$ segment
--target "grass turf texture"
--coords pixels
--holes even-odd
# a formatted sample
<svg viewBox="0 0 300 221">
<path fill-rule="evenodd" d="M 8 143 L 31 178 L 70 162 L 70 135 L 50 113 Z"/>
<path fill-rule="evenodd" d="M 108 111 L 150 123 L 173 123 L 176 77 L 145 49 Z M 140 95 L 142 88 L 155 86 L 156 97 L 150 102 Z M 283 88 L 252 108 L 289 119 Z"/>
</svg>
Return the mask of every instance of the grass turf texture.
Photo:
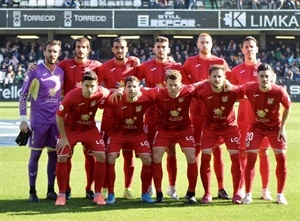
<svg viewBox="0 0 300 221">
<path fill-rule="evenodd" d="M 208 205 L 188 205 L 183 197 L 187 188 L 186 167 L 185 159 L 178 146 L 177 151 L 178 166 L 177 189 L 180 200 L 176 201 L 170 199 L 165 195 L 165 203 L 157 205 L 144 203 L 140 201 L 141 186 L 139 177 L 141 165 L 140 160 L 136 159 L 135 175 L 132 190 L 137 200 L 126 200 L 122 198 L 123 193 L 122 156 L 117 161 L 116 166 L 117 176 L 115 188 L 116 196 L 116 201 L 115 205 L 97 206 L 91 200 L 85 199 L 85 184 L 84 159 L 81 145 L 76 146 L 73 161 L 73 167 L 71 176 L 72 198 L 65 207 L 54 207 L 54 201 L 45 200 L 47 188 L 46 167 L 47 155 L 45 150 L 41 157 L 37 185 L 38 194 L 41 199 L 41 203 L 29 203 L 28 198 L 28 186 L 27 167 L 29 155 L 29 149 L 25 147 L 6 147 L 0 148 L 0 220 L 44 220 L 58 221 L 65 220 L 120 220 L 124 221 L 143 220 L 198 220 L 221 221 L 249 220 L 254 221 L 290 221 L 299 220 L 300 214 L 300 156 L 299 143 L 300 103 L 293 103 L 292 112 L 287 127 L 289 141 L 287 157 L 288 175 L 285 194 L 289 204 L 287 206 L 279 205 L 274 201 L 268 202 L 260 199 L 261 183 L 258 169 L 259 159 L 256 165 L 256 174 L 253 187 L 253 203 L 249 205 L 234 205 L 228 200 L 217 200 L 217 188 L 215 176 L 212 171 L 212 184 L 213 202 Z M 0 104 L 0 119 L 18 119 L 17 105 L 13 103 Z M 225 182 L 227 191 L 231 194 L 232 190 L 230 170 L 230 162 L 227 151 L 223 147 L 223 152 L 225 164 Z M 276 197 L 275 161 L 273 152 L 269 150 L 271 166 L 270 190 L 275 199 Z M 198 201 L 204 192 L 199 178 L 198 178 L 196 196 Z M 164 170 L 163 189 L 167 189 L 167 174 Z"/>
</svg>

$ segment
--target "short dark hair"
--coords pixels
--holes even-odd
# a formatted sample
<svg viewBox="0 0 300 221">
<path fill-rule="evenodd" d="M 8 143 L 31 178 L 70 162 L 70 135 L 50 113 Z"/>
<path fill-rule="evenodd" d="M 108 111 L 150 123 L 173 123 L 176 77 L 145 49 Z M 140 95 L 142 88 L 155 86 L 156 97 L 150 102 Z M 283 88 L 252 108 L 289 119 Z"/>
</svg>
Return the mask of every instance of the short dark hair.
<svg viewBox="0 0 300 221">
<path fill-rule="evenodd" d="M 259 65 L 257 69 L 257 73 L 260 71 L 265 71 L 269 70 L 273 71 L 273 70 L 272 66 L 266 63 L 263 63 Z"/>
<path fill-rule="evenodd" d="M 223 70 L 225 74 L 225 72 L 226 70 L 224 65 L 211 65 L 209 69 L 209 75 L 211 75 L 211 73 L 215 70 Z"/>
<path fill-rule="evenodd" d="M 87 80 L 94 80 L 98 81 L 98 77 L 96 73 L 93 71 L 89 71 L 85 72 L 85 73 L 82 78 L 82 82 L 86 81 Z"/>
<path fill-rule="evenodd" d="M 125 86 L 130 82 L 137 82 L 139 86 L 140 82 L 139 79 L 137 77 L 133 76 L 127 76 L 125 79 L 124 86 Z"/>
<path fill-rule="evenodd" d="M 156 42 L 165 42 L 169 43 L 169 39 L 166 37 L 162 36 L 158 36 L 155 41 Z"/>
<path fill-rule="evenodd" d="M 249 41 L 253 41 L 257 44 L 255 45 L 258 46 L 258 43 L 256 39 L 252 36 L 247 36 L 243 39 L 242 44 L 243 46 L 244 42 Z"/>
<path fill-rule="evenodd" d="M 77 41 L 78 42 L 82 43 L 86 43 L 87 45 L 88 50 L 90 51 L 90 41 L 85 37 L 81 37 L 79 38 L 78 38 L 73 41 L 72 50 L 75 50 L 76 46 Z"/>
<path fill-rule="evenodd" d="M 168 79 L 175 80 L 179 79 L 180 81 L 182 80 L 182 76 L 180 72 L 181 71 L 176 70 L 172 70 L 174 69 L 167 71 L 165 79 L 166 82 Z"/>
<path fill-rule="evenodd" d="M 119 37 L 115 38 L 114 38 L 112 42 L 112 47 L 113 47 L 115 42 L 119 43 L 124 42 L 127 44 L 127 40 L 123 38 Z"/>
<path fill-rule="evenodd" d="M 48 45 L 54 46 L 57 45 L 60 47 L 61 47 L 61 41 L 59 40 L 53 40 L 55 39 L 51 40 L 45 43 L 44 49 L 45 51 Z"/>
</svg>

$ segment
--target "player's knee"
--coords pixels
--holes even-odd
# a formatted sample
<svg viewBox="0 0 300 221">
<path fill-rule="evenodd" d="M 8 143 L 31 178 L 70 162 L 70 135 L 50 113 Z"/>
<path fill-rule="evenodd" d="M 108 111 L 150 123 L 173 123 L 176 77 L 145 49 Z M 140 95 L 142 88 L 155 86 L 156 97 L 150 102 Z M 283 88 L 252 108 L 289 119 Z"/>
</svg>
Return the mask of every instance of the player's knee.
<svg viewBox="0 0 300 221">
<path fill-rule="evenodd" d="M 96 159 L 97 162 L 105 162 L 106 158 L 105 153 L 94 153 L 94 155 Z"/>
<path fill-rule="evenodd" d="M 260 157 L 263 157 L 268 155 L 268 153 L 267 149 L 259 149 L 259 151 L 258 152 Z"/>
<path fill-rule="evenodd" d="M 110 154 L 106 156 L 106 162 L 109 164 L 115 164 L 115 162 L 117 157 L 118 156 L 114 154 Z"/>
<path fill-rule="evenodd" d="M 151 159 L 151 155 L 147 155 L 143 154 L 145 155 L 140 155 L 140 157 L 142 161 L 143 165 L 151 165 L 151 161 L 152 163 Z"/>
</svg>

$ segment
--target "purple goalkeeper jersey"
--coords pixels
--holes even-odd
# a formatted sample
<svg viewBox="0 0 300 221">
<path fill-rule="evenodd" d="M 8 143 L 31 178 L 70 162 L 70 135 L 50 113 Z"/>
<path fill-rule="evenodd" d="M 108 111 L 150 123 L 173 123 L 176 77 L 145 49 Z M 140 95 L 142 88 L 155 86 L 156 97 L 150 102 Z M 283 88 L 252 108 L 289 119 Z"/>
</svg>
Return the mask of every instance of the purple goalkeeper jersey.
<svg viewBox="0 0 300 221">
<path fill-rule="evenodd" d="M 23 84 L 20 96 L 19 105 L 20 115 L 26 115 L 27 109 L 27 99 L 30 95 L 31 108 L 30 106 L 30 120 L 31 124 L 56 124 L 56 112 L 59 106 L 61 98 L 61 88 L 63 84 L 64 75 L 64 71 L 60 67 L 56 66 L 54 70 L 52 71 L 46 67 L 46 66 L 43 62 L 37 66 L 37 69 L 28 73 Z"/>
</svg>

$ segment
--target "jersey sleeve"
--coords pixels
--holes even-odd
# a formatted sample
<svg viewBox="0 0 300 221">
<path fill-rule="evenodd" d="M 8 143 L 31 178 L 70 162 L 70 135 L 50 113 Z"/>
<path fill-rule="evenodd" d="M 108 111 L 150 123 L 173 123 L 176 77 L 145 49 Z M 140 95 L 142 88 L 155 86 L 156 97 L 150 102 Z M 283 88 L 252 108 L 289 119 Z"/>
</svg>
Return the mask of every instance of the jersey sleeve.
<svg viewBox="0 0 300 221">
<path fill-rule="evenodd" d="M 30 71 L 25 78 L 25 80 L 22 87 L 19 100 L 19 110 L 20 116 L 24 115 L 25 117 L 27 114 L 27 100 L 29 93 L 30 95 L 30 89 L 31 91 L 34 87 L 34 82 L 35 84 L 34 78 L 36 71 Z"/>
<path fill-rule="evenodd" d="M 291 100 L 289 95 L 286 90 L 282 87 L 281 86 L 281 90 L 283 94 L 282 100 L 281 102 L 282 104 L 285 109 L 289 109 L 291 106 Z"/>
</svg>

